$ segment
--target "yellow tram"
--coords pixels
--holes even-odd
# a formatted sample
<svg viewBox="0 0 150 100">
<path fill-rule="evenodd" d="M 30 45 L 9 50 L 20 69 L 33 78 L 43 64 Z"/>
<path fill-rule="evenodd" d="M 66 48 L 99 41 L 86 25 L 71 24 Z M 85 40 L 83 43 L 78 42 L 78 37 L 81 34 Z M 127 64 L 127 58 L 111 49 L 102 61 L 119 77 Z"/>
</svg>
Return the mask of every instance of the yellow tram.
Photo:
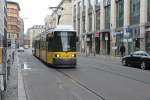
<svg viewBox="0 0 150 100">
<path fill-rule="evenodd" d="M 77 52 L 76 43 L 78 39 L 77 40 L 76 32 L 72 27 L 64 25 L 58 25 L 60 26 L 56 26 L 56 28 L 52 29 L 47 30 L 49 31 L 44 32 L 36 37 L 33 42 L 33 46 L 34 50 L 33 55 L 35 56 L 44 62 L 48 64 L 53 65 L 57 67 L 76 67 L 77 59 Z"/>
</svg>

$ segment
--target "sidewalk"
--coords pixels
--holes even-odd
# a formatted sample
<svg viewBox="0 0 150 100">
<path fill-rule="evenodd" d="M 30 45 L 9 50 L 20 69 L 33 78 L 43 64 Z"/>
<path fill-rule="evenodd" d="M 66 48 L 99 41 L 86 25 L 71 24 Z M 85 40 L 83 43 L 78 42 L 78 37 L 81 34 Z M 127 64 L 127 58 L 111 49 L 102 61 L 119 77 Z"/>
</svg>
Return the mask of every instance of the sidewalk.
<svg viewBox="0 0 150 100">
<path fill-rule="evenodd" d="M 18 54 L 16 54 L 15 57 L 14 63 L 12 67 L 11 66 L 11 71 L 8 83 L 8 87 L 6 92 L 6 96 L 5 99 L 8 100 L 27 100 L 26 97 L 24 87 L 22 75 L 21 71 L 21 67 L 19 63 Z"/>
<path fill-rule="evenodd" d="M 18 77 L 18 71 L 17 66 L 18 68 L 17 63 L 16 55 L 15 57 L 14 64 L 11 66 L 10 70 L 10 74 L 7 86 L 7 88 L 5 96 L 5 100 L 18 100 L 18 95 L 17 97 L 18 93 L 18 81 L 17 83 Z"/>
</svg>

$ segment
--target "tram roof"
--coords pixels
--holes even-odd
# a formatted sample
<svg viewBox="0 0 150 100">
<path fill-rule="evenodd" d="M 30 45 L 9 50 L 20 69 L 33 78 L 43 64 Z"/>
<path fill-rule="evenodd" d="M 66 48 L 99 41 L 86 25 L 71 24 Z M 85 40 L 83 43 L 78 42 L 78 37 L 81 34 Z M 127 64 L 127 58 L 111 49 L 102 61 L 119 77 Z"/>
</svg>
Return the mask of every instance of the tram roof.
<svg viewBox="0 0 150 100">
<path fill-rule="evenodd" d="M 57 25 L 56 27 L 51 29 L 47 30 L 47 32 L 58 31 L 75 31 L 73 27 L 71 26 L 73 25 Z"/>
</svg>

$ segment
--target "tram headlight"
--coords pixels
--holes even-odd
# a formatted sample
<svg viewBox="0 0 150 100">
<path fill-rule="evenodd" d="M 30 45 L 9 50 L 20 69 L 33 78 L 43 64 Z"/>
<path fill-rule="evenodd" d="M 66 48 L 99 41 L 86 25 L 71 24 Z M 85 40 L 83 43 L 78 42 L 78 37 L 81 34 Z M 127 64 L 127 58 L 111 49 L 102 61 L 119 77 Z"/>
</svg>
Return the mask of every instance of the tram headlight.
<svg viewBox="0 0 150 100">
<path fill-rule="evenodd" d="M 72 54 L 72 57 L 76 57 L 76 54 Z"/>
<path fill-rule="evenodd" d="M 60 55 L 59 54 L 55 54 L 55 57 L 60 57 Z"/>
</svg>

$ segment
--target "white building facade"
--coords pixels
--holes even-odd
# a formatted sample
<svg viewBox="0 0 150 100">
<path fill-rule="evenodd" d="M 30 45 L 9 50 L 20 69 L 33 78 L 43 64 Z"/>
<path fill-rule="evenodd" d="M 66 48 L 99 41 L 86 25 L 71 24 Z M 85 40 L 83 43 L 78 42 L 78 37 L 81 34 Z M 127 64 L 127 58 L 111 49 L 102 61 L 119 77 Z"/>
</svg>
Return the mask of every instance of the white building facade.
<svg viewBox="0 0 150 100">
<path fill-rule="evenodd" d="M 73 25 L 72 18 L 72 0 L 62 0 L 58 5 L 58 6 L 51 9 L 53 11 L 51 15 L 48 15 L 45 19 L 45 25 L 46 29 L 53 28 L 57 26 L 55 25 Z"/>
<path fill-rule="evenodd" d="M 121 45 L 125 45 L 126 49 L 126 54 L 130 54 L 131 52 L 139 50 L 143 50 L 150 51 L 150 0 L 74 0 L 72 1 L 73 9 L 72 8 L 73 16 L 73 24 L 79 35 L 80 39 L 80 51 L 87 55 L 93 54 L 112 55 L 120 55 L 119 50 L 119 49 Z"/>
<path fill-rule="evenodd" d="M 27 35 L 28 35 L 30 39 L 29 38 L 30 43 L 30 47 L 32 47 L 32 43 L 34 38 L 38 35 L 44 32 L 45 30 L 45 25 L 34 25 L 34 26 L 28 29 L 27 31 Z"/>
<path fill-rule="evenodd" d="M 90 0 L 92 1 L 84 0 L 74 0 L 72 1 L 73 7 L 73 11 L 72 9 L 73 15 L 73 25 L 74 27 L 77 31 L 79 38 L 80 36 L 79 42 L 80 40 L 80 52 L 85 53 L 86 55 L 98 53 L 100 52 L 100 46 L 99 48 L 100 44 L 99 40 L 100 24 L 100 0 Z"/>
<path fill-rule="evenodd" d="M 19 46 L 22 46 L 23 48 L 24 44 L 24 20 L 20 18 L 20 23 L 21 21 L 20 25 L 20 29 L 19 38 Z"/>
</svg>

